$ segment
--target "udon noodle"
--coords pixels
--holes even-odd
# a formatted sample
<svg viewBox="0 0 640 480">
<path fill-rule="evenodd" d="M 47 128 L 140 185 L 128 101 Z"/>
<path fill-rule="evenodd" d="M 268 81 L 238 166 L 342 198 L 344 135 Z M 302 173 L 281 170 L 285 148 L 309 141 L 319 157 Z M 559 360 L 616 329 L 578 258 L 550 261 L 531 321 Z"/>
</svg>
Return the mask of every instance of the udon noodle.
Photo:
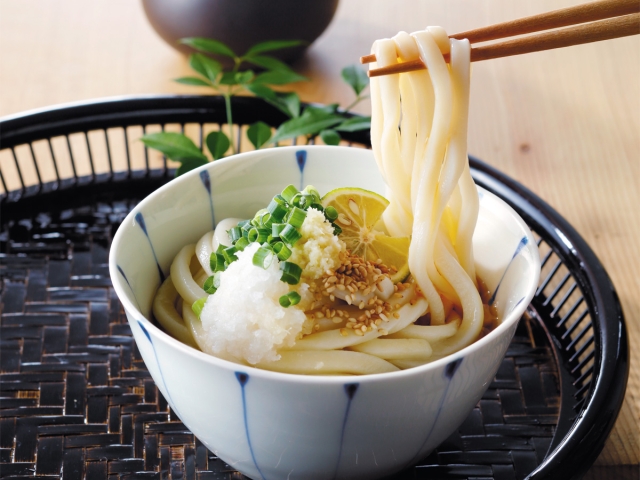
<svg viewBox="0 0 640 480">
<path fill-rule="evenodd" d="M 228 351 L 212 351 L 202 322 L 192 310 L 192 304 L 207 295 L 202 286 L 213 273 L 208 258 L 225 239 L 226 232 L 237 220 L 223 221 L 215 230 L 204 235 L 197 244 L 185 246 L 174 259 L 170 276 L 159 289 L 153 305 L 154 315 L 167 332 L 185 343 L 227 360 L 283 372 L 313 374 L 362 374 L 387 372 L 420 365 L 462 349 L 480 336 L 484 325 L 495 319 L 494 312 L 482 300 L 483 287 L 476 278 L 471 241 L 479 209 L 477 191 L 469 170 L 466 141 L 469 98 L 470 48 L 469 41 L 450 39 L 439 26 L 411 34 L 401 32 L 393 38 L 376 41 L 371 48 L 377 59 L 371 69 L 420 58 L 428 70 L 371 78 L 372 115 L 371 139 L 376 162 L 388 188 L 386 194 L 390 202 L 383 215 L 384 227 L 391 236 L 411 236 L 408 258 L 410 277 L 394 286 L 389 281 L 389 269 L 378 263 L 365 262 L 359 265 L 366 270 L 362 279 L 373 283 L 349 296 L 332 287 L 331 278 L 340 278 L 339 269 L 330 270 L 309 286 L 316 299 L 307 305 L 305 325 L 294 341 L 281 341 L 276 356 L 252 361 Z M 341 254 L 343 262 L 360 261 Z M 450 64 L 445 63 L 443 55 L 450 56 Z"/>
</svg>

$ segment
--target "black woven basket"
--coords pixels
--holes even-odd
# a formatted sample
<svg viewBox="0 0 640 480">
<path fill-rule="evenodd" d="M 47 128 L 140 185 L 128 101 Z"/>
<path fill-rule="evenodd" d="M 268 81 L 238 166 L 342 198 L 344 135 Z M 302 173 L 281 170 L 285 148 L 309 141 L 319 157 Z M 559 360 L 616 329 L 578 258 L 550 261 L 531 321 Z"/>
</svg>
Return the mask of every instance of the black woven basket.
<svg viewBox="0 0 640 480">
<path fill-rule="evenodd" d="M 107 260 L 111 239 L 123 218 L 137 202 L 173 177 L 171 165 L 136 140 L 144 132 L 167 129 L 187 132 L 200 146 L 207 131 L 222 128 L 226 120 L 223 100 L 217 97 L 183 96 L 156 96 L 87 103 L 18 115 L 0 121 L 0 182 L 5 192 L 0 197 L 0 265 L 2 313 L 0 363 L 0 473 L 1 477 L 116 479 L 184 478 L 189 479 L 239 478 L 239 474 L 207 450 L 176 417 L 157 390 L 138 353 L 122 309 L 109 280 Z M 619 301 L 608 275 L 588 245 L 562 217 L 526 188 L 475 158 L 470 159 L 475 182 L 506 200 L 527 222 L 537 238 L 543 263 L 541 282 L 492 385 L 460 428 L 422 463 L 393 478 L 574 479 L 582 477 L 602 449 L 623 401 L 629 366 L 627 336 Z M 233 104 L 237 150 L 244 148 L 243 128 L 259 119 L 275 127 L 285 119 L 279 111 L 254 98 L 235 98 Z M 369 146 L 368 132 L 345 133 L 344 141 L 358 147 Z"/>
</svg>

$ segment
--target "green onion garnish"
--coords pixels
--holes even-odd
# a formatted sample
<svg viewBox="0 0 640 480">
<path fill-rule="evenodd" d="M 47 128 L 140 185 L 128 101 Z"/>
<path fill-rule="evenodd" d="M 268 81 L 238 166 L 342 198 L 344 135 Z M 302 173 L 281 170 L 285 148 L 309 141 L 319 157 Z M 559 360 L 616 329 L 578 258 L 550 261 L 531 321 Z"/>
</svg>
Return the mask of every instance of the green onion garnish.
<svg viewBox="0 0 640 480">
<path fill-rule="evenodd" d="M 279 223 L 276 223 L 272 224 L 272 232 L 271 234 L 273 238 L 279 238 L 281 231 L 285 228 L 286 224 Z"/>
<path fill-rule="evenodd" d="M 333 221 L 337 219 L 338 217 L 338 212 L 335 207 L 331 206 L 329 206 L 325 208 L 324 212 L 325 216 L 328 220 Z"/>
<path fill-rule="evenodd" d="M 301 267 L 292 262 L 284 261 L 280 263 L 280 270 L 283 272 L 281 277 L 281 281 L 289 284 L 294 285 L 299 283 L 302 271 Z"/>
<path fill-rule="evenodd" d="M 208 297 L 202 297 L 194 302 L 192 305 L 192 309 L 195 314 L 200 319 L 200 315 Z"/>
<path fill-rule="evenodd" d="M 293 225 L 287 224 L 284 229 L 280 233 L 280 237 L 283 241 L 289 245 L 293 246 L 302 236 L 299 232 Z"/>
<path fill-rule="evenodd" d="M 237 225 L 238 227 L 243 228 L 248 224 L 250 223 L 250 220 L 242 220 L 237 223 Z"/>
<path fill-rule="evenodd" d="M 247 238 L 250 243 L 252 243 L 256 241 L 259 235 L 258 230 L 256 227 L 252 227 L 252 228 L 253 229 L 249 230 Z"/>
<path fill-rule="evenodd" d="M 203 289 L 206 293 L 211 294 L 215 293 L 217 289 L 214 285 L 214 276 L 209 276 L 206 280 L 203 286 Z"/>
<path fill-rule="evenodd" d="M 319 203 L 312 203 L 309 208 L 314 208 L 314 209 L 319 211 L 320 212 L 324 212 L 324 207 Z"/>
<path fill-rule="evenodd" d="M 297 194 L 300 192 L 297 189 L 294 185 L 289 185 L 282 191 L 281 196 L 286 202 L 291 203 L 292 198 Z"/>
<path fill-rule="evenodd" d="M 278 242 L 273 245 L 273 250 L 276 254 L 279 260 L 282 261 L 286 260 L 290 257 L 292 253 L 290 249 L 282 242 Z"/>
<path fill-rule="evenodd" d="M 269 212 L 265 212 L 260 219 L 260 225 L 263 227 L 267 228 L 271 226 L 273 224 L 274 220 L 272 216 Z"/>
<path fill-rule="evenodd" d="M 213 274 L 213 286 L 217 289 L 220 287 L 221 277 L 222 272 L 220 271 Z"/>
<path fill-rule="evenodd" d="M 217 272 L 224 271 L 228 265 L 223 255 L 219 253 L 216 253 L 217 259 L 217 266 L 215 272 Z"/>
<path fill-rule="evenodd" d="M 229 264 L 236 260 L 237 260 L 237 256 L 235 254 L 237 250 L 234 245 L 231 247 L 225 248 L 222 255 L 224 256 L 225 261 Z"/>
<path fill-rule="evenodd" d="M 268 236 L 271 235 L 272 231 L 270 228 L 266 228 L 258 227 L 257 229 L 258 235 L 255 241 L 261 244 L 267 241 Z"/>
<path fill-rule="evenodd" d="M 305 194 L 311 195 L 315 198 L 315 202 L 313 203 L 320 203 L 321 199 L 320 193 L 318 191 L 314 186 L 308 185 L 303 189 L 302 193 Z"/>
<path fill-rule="evenodd" d="M 307 213 L 306 211 L 301 209 L 297 207 L 293 207 L 295 208 L 291 209 L 287 217 L 287 223 L 297 228 L 301 227 L 306 217 Z"/>
<path fill-rule="evenodd" d="M 332 224 L 334 228 L 334 232 L 333 232 L 335 236 L 339 236 L 342 232 L 343 230 L 338 225 L 334 224 Z"/>
<path fill-rule="evenodd" d="M 234 243 L 235 243 L 238 239 L 242 237 L 242 231 L 240 227 L 236 226 L 234 227 L 233 227 L 227 232 L 233 244 Z"/>
<path fill-rule="evenodd" d="M 220 243 L 217 248 L 217 249 L 215 253 L 223 254 L 224 250 L 229 247 L 226 245 L 222 245 L 224 244 Z"/>
<path fill-rule="evenodd" d="M 253 264 L 267 270 L 271 264 L 275 255 L 271 249 L 267 246 L 261 246 L 255 253 L 252 260 Z"/>
<path fill-rule="evenodd" d="M 300 295 L 297 292 L 293 291 L 285 295 L 283 295 L 279 298 L 279 302 L 282 307 L 287 308 L 287 307 L 295 305 L 299 303 L 301 299 Z"/>
<path fill-rule="evenodd" d="M 286 203 L 282 204 L 278 203 L 275 196 L 274 198 L 270 203 L 267 209 L 271 215 L 272 219 L 276 222 L 280 222 L 288 212 L 288 207 L 287 209 Z"/>
<path fill-rule="evenodd" d="M 241 237 L 236 241 L 234 245 L 237 251 L 241 251 L 249 245 L 249 242 L 247 238 L 243 237 Z"/>
</svg>

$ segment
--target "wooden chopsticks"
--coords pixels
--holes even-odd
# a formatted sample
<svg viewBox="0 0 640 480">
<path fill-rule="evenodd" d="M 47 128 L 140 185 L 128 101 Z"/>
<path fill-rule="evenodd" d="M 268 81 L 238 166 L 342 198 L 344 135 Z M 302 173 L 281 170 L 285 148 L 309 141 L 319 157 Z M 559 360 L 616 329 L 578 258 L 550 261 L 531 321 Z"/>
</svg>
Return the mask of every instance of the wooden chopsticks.
<svg viewBox="0 0 640 480">
<path fill-rule="evenodd" d="M 576 26 L 471 49 L 471 61 L 478 61 L 558 48 L 633 35 L 640 34 L 640 6 L 639 0 L 603 0 L 498 24 L 452 35 L 449 38 L 461 39 L 466 38 L 472 43 L 481 42 L 571 25 Z M 369 77 L 426 69 L 425 65 L 418 59 L 368 71 Z M 361 63 L 369 63 L 375 61 L 375 55 L 361 56 Z M 449 61 L 447 54 L 444 61 Z"/>
</svg>

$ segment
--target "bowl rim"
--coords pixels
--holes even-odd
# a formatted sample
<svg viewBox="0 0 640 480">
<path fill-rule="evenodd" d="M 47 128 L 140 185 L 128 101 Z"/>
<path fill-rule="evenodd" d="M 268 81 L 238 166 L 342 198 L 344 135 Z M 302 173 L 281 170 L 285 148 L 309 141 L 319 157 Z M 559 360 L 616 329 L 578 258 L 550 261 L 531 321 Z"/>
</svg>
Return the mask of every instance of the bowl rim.
<svg viewBox="0 0 640 480">
<path fill-rule="evenodd" d="M 189 356 L 213 366 L 227 370 L 231 373 L 241 370 L 266 380 L 275 380 L 285 383 L 292 383 L 342 385 L 355 377 L 344 375 L 309 375 L 279 372 L 261 369 L 253 366 L 233 363 L 189 346 L 172 337 L 144 315 L 128 298 L 119 275 L 115 257 L 124 236 L 124 228 L 118 228 L 113 238 L 109 253 L 109 270 L 112 284 L 119 300 L 127 312 L 132 312 L 137 321 L 144 320 L 147 331 L 159 340 Z M 488 334 L 456 352 L 423 365 L 391 372 L 362 375 L 357 376 L 358 383 L 376 382 L 423 374 L 432 370 L 439 370 L 454 361 L 467 356 L 506 332 L 513 324 L 519 321 L 535 294 L 540 277 L 541 263 L 537 249 L 534 249 L 534 277 L 530 279 L 530 286 L 524 299 L 492 330 Z M 350 152 L 347 155 L 367 155 L 373 157 L 373 150 L 339 146 L 317 145 L 294 145 L 257 150 L 236 154 L 206 164 L 170 181 L 147 196 L 130 211 L 122 222 L 121 227 L 130 224 L 138 212 L 156 198 L 203 171 L 232 162 L 242 161 L 267 154 L 285 154 L 303 149 Z M 528 245 L 536 245 L 535 239 L 529 227 L 515 210 L 498 196 L 480 186 L 476 185 L 484 194 L 492 198 L 506 210 L 529 238 Z"/>
</svg>

